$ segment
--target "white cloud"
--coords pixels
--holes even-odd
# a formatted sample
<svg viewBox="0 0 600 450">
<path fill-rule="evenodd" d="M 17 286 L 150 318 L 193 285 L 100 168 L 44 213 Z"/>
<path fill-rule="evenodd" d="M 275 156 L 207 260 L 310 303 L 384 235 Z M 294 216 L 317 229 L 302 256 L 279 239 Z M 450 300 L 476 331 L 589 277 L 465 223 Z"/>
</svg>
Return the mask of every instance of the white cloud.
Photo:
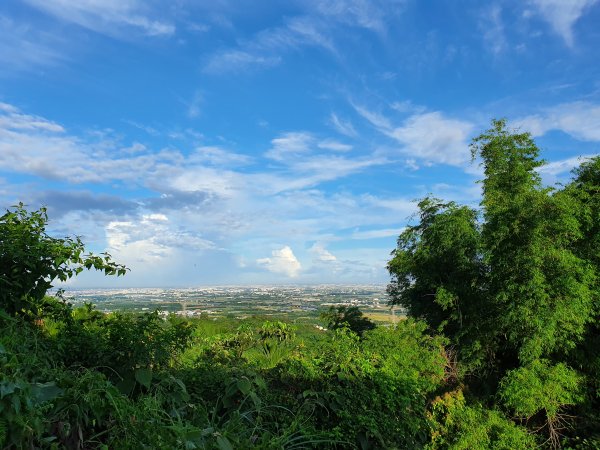
<svg viewBox="0 0 600 450">
<path fill-rule="evenodd" d="M 242 70 L 252 66 L 265 67 L 275 66 L 281 62 L 280 56 L 266 56 L 254 54 L 247 51 L 233 49 L 235 50 L 226 50 L 211 57 L 205 65 L 203 70 L 208 73 L 219 74 L 224 72 Z"/>
<path fill-rule="evenodd" d="M 342 143 L 338 141 L 331 139 L 326 139 L 321 141 L 316 145 L 320 148 L 334 151 L 339 152 L 346 152 L 352 150 L 352 145 Z"/>
<path fill-rule="evenodd" d="M 391 122 L 388 118 L 381 114 L 377 112 L 370 110 L 363 106 L 352 103 L 351 104 L 357 113 L 377 128 L 381 130 L 387 131 L 391 130 L 392 126 Z"/>
<path fill-rule="evenodd" d="M 208 73 L 219 74 L 229 71 L 237 71 L 246 69 L 250 67 L 264 68 L 279 64 L 282 60 L 282 55 L 301 47 L 312 46 L 323 49 L 334 54 L 338 53 L 333 43 L 321 30 L 320 22 L 308 17 L 301 16 L 288 19 L 285 24 L 279 27 L 267 28 L 257 33 L 249 39 L 239 41 L 235 47 L 222 50 L 212 55 L 207 61 L 203 70 Z"/>
<path fill-rule="evenodd" d="M 201 115 L 202 110 L 201 109 L 202 103 L 203 105 L 204 99 L 202 93 L 197 90 L 193 95 L 191 100 L 188 105 L 187 114 L 189 118 L 196 118 Z"/>
<path fill-rule="evenodd" d="M 309 3 L 318 13 L 330 20 L 333 19 L 341 23 L 352 26 L 362 28 L 381 33 L 386 31 L 386 22 L 396 15 L 400 11 L 405 1 L 383 1 L 383 2 L 371 0 L 343 0 L 323 1 L 317 0 Z"/>
<path fill-rule="evenodd" d="M 404 200 L 344 193 L 327 193 L 316 188 L 320 183 L 340 178 L 388 162 L 385 158 L 367 154 L 355 156 L 318 145 L 339 148 L 339 142 L 300 131 L 276 136 L 272 143 L 279 153 L 281 160 L 263 167 L 245 166 L 243 171 L 234 168 L 248 162 L 247 156 L 211 146 L 194 147 L 191 151 L 159 150 L 129 143 L 125 146 L 109 132 L 103 132 L 92 138 L 76 136 L 53 120 L 24 113 L 12 105 L 0 104 L 0 172 L 32 174 L 36 184 L 25 186 L 1 186 L 2 201 L 8 201 L 3 192 L 10 190 L 10 200 L 48 202 L 50 206 L 61 204 L 60 215 L 53 217 L 61 235 L 87 233 L 86 239 L 96 251 L 108 250 L 113 256 L 135 270 L 131 284 L 145 279 L 153 283 L 170 283 L 169 279 L 161 267 L 168 266 L 167 272 L 175 281 L 196 271 L 183 268 L 183 262 L 208 260 L 207 254 L 217 254 L 228 264 L 234 264 L 242 254 L 247 262 L 261 260 L 258 265 L 267 270 L 256 276 L 268 282 L 269 272 L 284 274 L 316 282 L 330 279 L 338 268 L 324 246 L 320 256 L 328 271 L 307 273 L 290 248 L 304 248 L 308 242 L 328 242 L 349 227 L 368 230 L 374 227 L 392 227 L 407 216 Z M 95 189 L 89 182 L 115 193 L 124 184 L 129 192 L 126 202 L 122 197 L 84 194 Z M 56 180 L 59 191 L 40 197 L 39 190 L 49 178 Z M 263 251 L 274 240 L 289 243 L 266 259 Z M 82 195 L 65 195 L 74 189 L 71 183 L 84 183 Z M 131 148 L 137 151 L 122 152 L 122 148 Z M 238 272 L 227 280 L 235 282 Z"/>
<path fill-rule="evenodd" d="M 108 248 L 114 259 L 126 263 L 134 268 L 139 263 L 153 263 L 172 256 L 177 249 L 182 249 L 196 251 L 202 251 L 216 248 L 214 242 L 204 239 L 198 235 L 191 232 L 182 230 L 170 222 L 166 215 L 158 213 L 143 214 L 140 218 L 127 221 L 110 221 L 105 229 Z"/>
<path fill-rule="evenodd" d="M 289 246 L 285 246 L 278 250 L 273 250 L 271 258 L 261 258 L 256 260 L 257 264 L 265 268 L 272 273 L 284 275 L 291 278 L 294 278 L 298 276 L 302 268 L 300 263 Z"/>
<path fill-rule="evenodd" d="M 410 116 L 400 127 L 390 130 L 389 135 L 404 145 L 403 151 L 411 156 L 428 161 L 457 165 L 463 164 L 471 158 L 468 147 L 468 138 L 473 128 L 473 124 L 462 120 L 446 118 L 439 111 Z"/>
<path fill-rule="evenodd" d="M 0 130 L 13 131 L 22 131 L 59 133 L 63 133 L 65 130 L 61 125 L 38 116 L 29 115 L 21 113 L 16 107 L 5 103 L 0 103 L 0 111 L 6 114 L 0 115 Z"/>
<path fill-rule="evenodd" d="M 306 132 L 289 132 L 283 134 L 279 137 L 271 140 L 272 148 L 265 153 L 266 156 L 277 161 L 285 161 L 292 157 L 297 157 L 303 154 L 309 153 L 315 140 L 311 134 Z"/>
<path fill-rule="evenodd" d="M 193 163 L 208 163 L 219 166 L 229 166 L 244 165 L 248 164 L 251 160 L 249 156 L 242 154 L 230 152 L 219 147 L 211 146 L 203 146 L 195 149 L 195 150 L 189 157 L 189 161 Z"/>
<path fill-rule="evenodd" d="M 319 243 L 315 243 L 309 250 L 313 255 L 314 260 L 318 262 L 324 262 L 328 263 L 337 261 L 337 259 L 334 255 L 324 248 L 323 244 Z"/>
<path fill-rule="evenodd" d="M 479 27 L 483 34 L 484 41 L 488 49 L 496 56 L 497 56 L 506 50 L 507 46 L 507 42 L 504 30 L 504 25 L 502 19 L 502 10 L 499 4 L 495 4 L 485 9 L 480 19 Z"/>
<path fill-rule="evenodd" d="M 383 198 L 371 195 L 372 194 L 365 194 L 360 197 L 365 203 L 373 207 L 386 209 L 394 212 L 399 220 L 405 219 L 417 210 L 417 206 L 415 200 L 411 200 L 404 198 Z"/>
<path fill-rule="evenodd" d="M 568 46 L 573 46 L 574 42 L 573 28 L 578 19 L 590 8 L 594 5 L 598 3 L 598 0 L 530 0 L 530 3 L 536 10 L 552 27 L 556 33 L 560 35 Z"/>
<path fill-rule="evenodd" d="M 579 166 L 584 162 L 588 160 L 597 155 L 585 155 L 583 156 L 573 157 L 562 160 L 550 162 L 539 168 L 538 170 L 541 174 L 546 175 L 550 175 L 554 176 L 566 173 L 571 171 L 575 168 Z"/>
<path fill-rule="evenodd" d="M 474 124 L 463 120 L 448 118 L 438 111 L 413 114 L 403 121 L 402 126 L 394 127 L 390 119 L 382 114 L 370 110 L 362 106 L 352 104 L 356 111 L 382 133 L 402 144 L 400 151 L 414 160 L 416 158 L 431 163 L 443 163 L 453 165 L 462 165 L 471 158 L 468 147 L 468 139 Z"/>
<path fill-rule="evenodd" d="M 68 59 L 59 48 L 65 47 L 66 43 L 62 37 L 50 34 L 38 28 L 26 23 L 16 23 L 10 18 L 0 15 L 0 59 L 1 71 L 25 71 L 40 67 L 54 65 L 64 62 Z"/>
<path fill-rule="evenodd" d="M 352 233 L 351 238 L 356 240 L 371 239 L 385 238 L 394 237 L 398 237 L 403 230 L 400 228 L 391 228 L 389 229 L 379 229 L 360 231 L 356 231 Z"/>
<path fill-rule="evenodd" d="M 567 103 L 548 108 L 537 114 L 532 115 L 516 120 L 513 124 L 517 127 L 529 132 L 534 136 L 540 136 L 552 130 L 559 130 L 564 132 L 579 140 L 596 142 L 600 141 L 600 105 L 582 101 Z"/>
<path fill-rule="evenodd" d="M 339 118 L 335 113 L 331 113 L 329 121 L 336 131 L 339 133 L 349 137 L 354 138 L 358 136 L 358 134 L 353 125 L 350 121 L 346 121 Z"/>
<path fill-rule="evenodd" d="M 119 34 L 123 35 L 130 30 L 137 30 L 148 36 L 171 35 L 175 32 L 175 26 L 168 22 L 151 18 L 148 9 L 148 3 L 135 0 L 80 0 L 76 1 L 66 0 L 24 0 L 30 5 L 67 22 L 73 23 L 88 29 L 101 33 L 113 36 Z"/>
</svg>

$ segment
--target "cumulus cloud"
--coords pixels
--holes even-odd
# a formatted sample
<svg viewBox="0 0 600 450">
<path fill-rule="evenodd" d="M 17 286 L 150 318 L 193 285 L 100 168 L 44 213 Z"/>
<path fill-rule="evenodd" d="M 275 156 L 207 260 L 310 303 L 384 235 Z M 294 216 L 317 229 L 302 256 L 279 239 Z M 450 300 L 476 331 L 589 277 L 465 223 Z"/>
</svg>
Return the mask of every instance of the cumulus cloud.
<svg viewBox="0 0 600 450">
<path fill-rule="evenodd" d="M 289 246 L 285 246 L 280 249 L 272 251 L 271 257 L 257 259 L 256 261 L 258 265 L 265 268 L 272 273 L 284 275 L 291 278 L 294 278 L 298 276 L 302 268 L 300 263 Z"/>
<path fill-rule="evenodd" d="M 337 261 L 337 258 L 333 254 L 326 250 L 323 244 L 319 243 L 315 243 L 309 250 L 313 255 L 313 260 L 316 262 L 322 262 L 329 263 Z"/>
<path fill-rule="evenodd" d="M 568 46 L 573 46 L 574 42 L 573 27 L 580 17 L 590 8 L 596 4 L 598 4 L 598 0 L 530 0 L 529 2 L 540 16 L 550 24 L 556 33 L 560 35 Z"/>
<path fill-rule="evenodd" d="M 533 136 L 540 136 L 552 130 L 559 130 L 564 132 L 579 140 L 596 142 L 600 141 L 600 105 L 582 101 L 567 103 L 544 109 L 540 113 L 527 116 L 516 120 L 513 124 L 517 127 L 530 132 Z"/>
<path fill-rule="evenodd" d="M 150 213 L 133 220 L 123 221 L 111 221 L 106 227 L 106 236 L 109 250 L 115 258 L 134 264 L 140 262 L 144 263 L 161 260 L 172 255 L 175 249 L 181 249 L 199 251 L 216 248 L 215 244 L 187 230 L 182 230 L 170 222 L 166 215 L 158 213 Z"/>
<path fill-rule="evenodd" d="M 132 268 L 132 274 L 125 283 L 132 285 L 145 279 L 155 283 L 166 283 L 196 273 L 186 263 L 210 264 L 207 254 L 233 265 L 240 254 L 253 263 L 243 271 L 250 275 L 252 267 L 265 269 L 261 273 L 253 272 L 257 279 L 268 282 L 273 273 L 317 282 L 326 280 L 334 273 L 341 274 L 342 261 L 322 244 L 312 249 L 313 265 L 328 270 L 310 272 L 295 256 L 291 248 L 304 248 L 307 242 L 328 242 L 334 239 L 352 240 L 347 231 L 349 226 L 367 230 L 373 227 L 393 227 L 406 216 L 403 200 L 321 190 L 319 184 L 388 163 L 386 159 L 365 153 L 356 157 L 357 151 L 347 151 L 342 142 L 303 131 L 284 133 L 274 137 L 271 147 L 281 158 L 259 168 L 245 155 L 210 146 L 193 147 L 186 152 L 174 149 L 154 150 L 149 146 L 122 144 L 111 132 L 102 132 L 90 138 L 90 134 L 75 135 L 60 124 L 46 118 L 24 113 L 12 105 L 2 104 L 0 108 L 0 173 L 9 173 L 12 180 L 19 180 L 19 172 L 32 176 L 34 184 L 2 186 L 1 194 L 6 191 L 17 192 L 25 203 L 46 204 L 55 211 L 53 229 L 61 235 L 87 233 L 85 239 L 94 251 L 108 250 L 114 257 Z M 264 248 L 275 240 L 289 243 L 264 259 Z M 241 275 L 238 268 L 233 268 L 229 278 L 222 274 L 219 280 L 232 283 Z M 39 189 L 49 179 L 57 180 L 57 190 Z M 114 186 L 127 188 L 126 194 L 118 194 Z M 97 188 L 110 191 L 111 195 L 94 192 Z"/>
</svg>

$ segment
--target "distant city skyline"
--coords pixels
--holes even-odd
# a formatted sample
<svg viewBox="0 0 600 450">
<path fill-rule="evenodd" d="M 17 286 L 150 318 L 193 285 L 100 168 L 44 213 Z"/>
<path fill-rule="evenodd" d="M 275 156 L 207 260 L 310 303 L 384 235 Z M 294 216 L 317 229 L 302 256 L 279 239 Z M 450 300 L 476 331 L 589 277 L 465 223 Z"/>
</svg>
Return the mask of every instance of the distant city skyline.
<svg viewBox="0 0 600 450">
<path fill-rule="evenodd" d="M 120 1 L 8 0 L 0 4 L 0 204 L 3 210 L 20 201 L 32 208 L 47 206 L 53 236 L 79 235 L 92 252 L 106 252 L 132 269 L 124 278 L 105 277 L 97 273 L 84 273 L 66 285 L 73 288 L 347 284 L 386 284 L 389 278 L 385 267 L 401 230 L 408 224 L 419 199 L 429 194 L 475 206 L 479 203 L 481 168 L 470 160 L 469 142 L 496 117 L 506 117 L 510 125 L 532 132 L 547 163 L 539 170 L 546 185 L 568 180 L 570 171 L 584 158 L 600 153 L 600 0 L 417 1 L 413 0 L 251 1 Z"/>
</svg>

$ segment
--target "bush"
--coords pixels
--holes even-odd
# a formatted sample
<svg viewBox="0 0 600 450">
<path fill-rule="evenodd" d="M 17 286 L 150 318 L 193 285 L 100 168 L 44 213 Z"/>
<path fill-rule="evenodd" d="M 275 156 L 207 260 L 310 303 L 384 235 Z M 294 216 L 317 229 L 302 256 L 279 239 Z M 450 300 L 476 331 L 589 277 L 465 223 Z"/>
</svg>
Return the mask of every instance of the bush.
<svg viewBox="0 0 600 450">
<path fill-rule="evenodd" d="M 12 314 L 38 315 L 47 291 L 55 279 L 65 281 L 84 270 L 92 268 L 103 271 L 108 275 L 124 275 L 127 269 L 122 265 L 112 262 L 109 255 L 105 253 L 100 255 L 84 254 L 85 248 L 79 237 L 54 238 L 45 233 L 48 219 L 45 207 L 31 213 L 25 210 L 24 205 L 21 203 L 12 210 L 8 210 L 0 219 L 0 307 Z"/>
</svg>

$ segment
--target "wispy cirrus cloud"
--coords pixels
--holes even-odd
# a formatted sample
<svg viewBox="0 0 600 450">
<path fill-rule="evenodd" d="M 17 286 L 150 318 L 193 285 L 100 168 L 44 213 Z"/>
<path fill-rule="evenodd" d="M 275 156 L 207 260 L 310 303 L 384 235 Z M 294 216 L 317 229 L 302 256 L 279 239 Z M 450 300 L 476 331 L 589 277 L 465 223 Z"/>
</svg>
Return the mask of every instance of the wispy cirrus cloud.
<svg viewBox="0 0 600 450">
<path fill-rule="evenodd" d="M 237 49 L 228 49 L 220 53 L 215 54 L 206 63 L 203 70 L 208 73 L 215 74 L 243 70 L 252 67 L 264 68 L 274 66 L 280 63 L 282 59 L 278 56 L 267 56 Z"/>
<path fill-rule="evenodd" d="M 392 229 L 384 229 L 362 230 L 358 230 L 353 232 L 351 236 L 352 239 L 360 240 L 375 239 L 384 238 L 395 237 L 399 236 L 403 229 L 390 228 Z"/>
<path fill-rule="evenodd" d="M 575 24 L 586 11 L 598 4 L 598 0 L 529 0 L 529 3 L 540 16 L 550 24 L 556 33 L 560 35 L 567 45 L 571 47 L 574 45 L 574 36 L 573 29 Z"/>
<path fill-rule="evenodd" d="M 336 0 L 323 2 L 319 0 L 308 2 L 312 9 L 318 14 L 329 19 L 348 25 L 382 33 L 386 31 L 389 20 L 401 12 L 405 4 L 404 0 L 381 1 L 373 0 Z"/>
<path fill-rule="evenodd" d="M 351 121 L 341 119 L 337 114 L 331 113 L 329 118 L 329 122 L 337 132 L 348 137 L 353 138 L 357 137 L 358 134 Z"/>
<path fill-rule="evenodd" d="M 37 68 L 65 63 L 68 59 L 64 52 L 59 50 L 67 44 L 62 37 L 44 31 L 29 23 L 18 23 L 8 17 L 0 15 L 0 67 L 0 73 L 27 71 Z"/>
<path fill-rule="evenodd" d="M 404 1 L 400 1 L 336 0 L 331 2 L 313 1 L 306 3 L 303 13 L 284 19 L 280 26 L 265 28 L 244 39 L 238 39 L 234 45 L 223 49 L 210 56 L 205 62 L 204 69 L 205 73 L 219 74 L 230 71 L 237 71 L 249 68 L 267 68 L 281 63 L 286 54 L 306 47 L 318 48 L 337 58 L 340 58 L 340 51 L 333 38 L 336 27 L 344 26 L 369 30 L 381 34 L 385 34 L 389 20 L 401 11 Z"/>
<path fill-rule="evenodd" d="M 337 52 L 333 42 L 321 31 L 319 22 L 306 17 L 294 17 L 286 21 L 284 25 L 278 27 L 268 28 L 260 31 L 248 39 L 239 40 L 233 48 L 226 48 L 210 56 L 204 66 L 204 72 L 213 74 L 217 74 L 230 71 L 237 71 L 252 67 L 263 68 L 279 64 L 282 60 L 282 55 L 302 47 L 311 46 L 323 49 L 334 54 Z"/>
<path fill-rule="evenodd" d="M 508 47 L 507 39 L 505 35 L 503 19 L 502 18 L 502 9 L 500 4 L 494 4 L 484 9 L 480 17 L 479 23 L 479 27 L 482 33 L 484 44 L 495 57 L 503 53 Z"/>
<path fill-rule="evenodd" d="M 141 2 L 137 0 L 122 1 L 118 0 L 105 0 L 101 1 L 91 0 L 82 0 L 74 2 L 69 0 L 24 0 L 29 5 L 56 17 L 66 22 L 76 24 L 82 27 L 104 34 L 114 36 L 122 36 L 129 31 L 136 31 L 147 36 L 169 36 L 175 33 L 175 24 L 157 18 L 158 14 L 152 11 L 148 2 Z"/>
</svg>

